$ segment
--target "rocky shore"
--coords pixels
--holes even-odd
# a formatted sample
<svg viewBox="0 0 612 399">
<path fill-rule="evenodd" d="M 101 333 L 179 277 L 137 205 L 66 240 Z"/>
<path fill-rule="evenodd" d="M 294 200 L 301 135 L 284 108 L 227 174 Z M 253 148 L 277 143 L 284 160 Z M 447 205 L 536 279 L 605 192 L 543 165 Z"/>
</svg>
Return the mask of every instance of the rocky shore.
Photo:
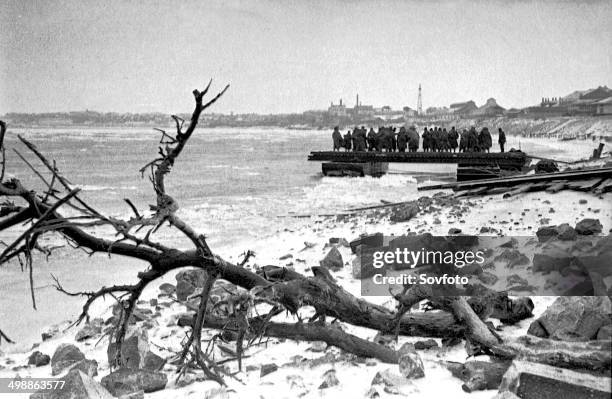
<svg viewBox="0 0 612 399">
<path fill-rule="evenodd" d="M 482 355 L 468 361 L 471 350 L 462 340 L 433 337 L 391 337 L 370 329 L 330 320 L 331 325 L 367 341 L 381 343 L 395 353 L 396 363 L 358 356 L 322 341 L 291 340 L 280 337 L 267 338 L 249 347 L 243 355 L 241 371 L 238 367 L 235 336 L 212 329 L 204 329 L 203 342 L 215 341 L 213 357 L 230 377 L 226 379 L 228 387 L 221 387 L 198 371 L 177 374 L 177 357 L 198 302 L 197 293 L 203 282 L 201 272 L 185 270 L 167 277 L 147 290 L 138 305 L 122 350 L 122 358 L 127 359 L 121 368 L 111 368 L 108 334 L 119 313 L 117 306 L 110 306 L 82 325 L 69 328 L 69 321 L 44 329 L 39 342 L 28 351 L 11 350 L 11 346 L 3 344 L 0 353 L 0 377 L 16 378 L 37 377 L 59 377 L 66 381 L 64 390 L 53 395 L 40 393 L 20 395 L 35 398 L 151 398 L 336 397 L 340 395 L 357 398 L 416 397 L 493 398 L 500 389 L 500 398 L 522 397 L 536 386 L 547 370 L 535 370 L 519 362 L 498 364 L 492 370 L 489 356 Z M 586 193 L 566 192 L 554 194 L 528 193 L 508 201 L 498 195 L 467 199 L 454 197 L 446 191 L 405 204 L 332 216 L 309 217 L 298 229 L 279 231 L 276 235 L 254 243 L 251 249 L 257 254 L 244 267 L 261 272 L 273 264 L 308 275 L 317 267 L 348 292 L 360 297 L 365 270 L 359 262 L 355 242 L 379 233 L 389 236 L 417 234 L 450 235 L 481 235 L 508 237 L 509 247 L 495 249 L 496 263 L 485 269 L 470 269 L 470 280 L 491 289 L 498 289 L 504 281 L 499 281 L 498 275 L 512 269 L 514 286 L 523 285 L 524 295 L 530 295 L 552 275 L 577 272 L 574 260 L 579 258 L 579 247 L 597 248 L 596 256 L 609 256 L 612 246 L 609 237 L 612 219 L 611 193 L 598 196 Z M 563 297 L 531 296 L 533 317 L 515 322 L 503 322 L 493 316 L 487 319 L 502 338 L 509 339 L 525 335 L 565 342 L 610 342 L 612 277 L 608 268 L 600 268 L 596 296 Z M 213 288 L 211 299 L 222 313 L 232 303 L 225 303 L 232 293 L 245 292 L 221 280 Z M 598 383 L 609 381 L 609 370 L 585 382 L 572 374 L 567 380 L 576 392 L 597 391 Z M 390 295 L 365 298 L 370 302 L 394 309 L 397 303 Z M 529 236 L 532 240 L 524 247 L 513 244 L 511 236 Z M 570 243 L 571 251 L 562 255 L 552 242 Z M 273 317 L 276 322 L 296 322 L 296 318 L 284 313 Z M 533 270 L 534 280 L 522 281 L 520 270 Z M 315 310 L 307 308 L 298 315 L 306 322 Z M 513 381 L 524 381 L 520 392 L 510 386 Z"/>
</svg>

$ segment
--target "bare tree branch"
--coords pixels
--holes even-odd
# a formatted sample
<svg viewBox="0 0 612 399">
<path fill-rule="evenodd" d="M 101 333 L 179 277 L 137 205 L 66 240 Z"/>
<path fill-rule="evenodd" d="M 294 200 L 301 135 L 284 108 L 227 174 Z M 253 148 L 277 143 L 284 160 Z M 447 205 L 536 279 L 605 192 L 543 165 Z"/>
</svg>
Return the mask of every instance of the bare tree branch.
<svg viewBox="0 0 612 399">
<path fill-rule="evenodd" d="M 0 332 L 0 344 L 2 343 L 2 339 L 9 343 L 14 343 L 14 341 L 13 341 L 9 338 L 8 337 L 1 329 Z"/>
<path fill-rule="evenodd" d="M 0 120 L 0 151 L 2 155 L 2 160 L 0 166 L 0 184 L 4 179 L 6 163 L 6 153 L 4 145 L 4 139 L 6 131 L 6 124 L 5 122 Z"/>
<path fill-rule="evenodd" d="M 47 217 L 52 216 L 55 211 L 65 203 L 67 202 L 78 193 L 81 189 L 74 189 L 67 195 L 62 199 L 54 204 L 45 211 L 35 223 L 27 230 L 23 233 L 0 254 L 0 263 L 2 263 L 7 255 L 16 246 L 25 238 L 29 236 L 35 228 L 45 223 Z"/>
</svg>

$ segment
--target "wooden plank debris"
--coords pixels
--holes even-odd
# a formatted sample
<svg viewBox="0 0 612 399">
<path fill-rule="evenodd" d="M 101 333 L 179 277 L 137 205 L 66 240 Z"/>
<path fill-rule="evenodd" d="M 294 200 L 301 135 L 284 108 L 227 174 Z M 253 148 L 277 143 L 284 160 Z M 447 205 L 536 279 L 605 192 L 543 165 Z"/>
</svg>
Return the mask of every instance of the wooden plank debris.
<svg viewBox="0 0 612 399">
<path fill-rule="evenodd" d="M 600 194 L 612 191 L 612 178 L 608 178 L 599 185 L 594 191 L 596 194 Z"/>
<path fill-rule="evenodd" d="M 377 209 L 402 205 L 409 203 L 414 201 L 403 201 L 399 202 L 387 202 L 383 204 L 379 205 L 375 205 L 362 207 L 354 208 L 350 208 L 345 211 L 349 212 L 353 212 L 360 211 Z"/>
<path fill-rule="evenodd" d="M 612 393 L 611 389 L 612 381 L 609 377 L 592 375 L 558 367 L 524 361 L 514 361 L 508 370 L 504 375 L 498 392 L 511 392 L 523 399 L 531 398 L 546 399 L 573 399 L 577 398 L 606 399 L 610 398 Z"/>
<path fill-rule="evenodd" d="M 461 190 L 463 191 L 458 191 L 452 196 L 455 198 L 466 197 L 470 191 L 471 190 Z"/>
<path fill-rule="evenodd" d="M 528 192 L 532 190 L 534 186 L 533 182 L 528 184 L 524 184 L 517 187 L 503 194 L 503 198 L 507 198 L 519 195 L 520 194 Z"/>
<path fill-rule="evenodd" d="M 510 189 L 507 187 L 495 187 L 488 189 L 486 192 L 487 195 L 492 195 L 501 194 L 506 192 Z"/>
<path fill-rule="evenodd" d="M 600 184 L 604 179 L 598 178 L 594 178 L 596 179 L 591 179 L 584 181 L 579 181 L 569 182 L 567 188 L 572 190 L 581 191 L 590 191 Z"/>
<path fill-rule="evenodd" d="M 460 193 L 462 194 L 457 194 L 453 197 L 472 196 L 481 195 L 487 192 L 488 188 L 486 187 L 482 187 L 475 189 L 471 190 L 467 190 Z"/>
<path fill-rule="evenodd" d="M 557 181 L 549 184 L 547 188 L 544 190 L 548 193 L 556 193 L 565 189 L 566 189 L 568 184 L 567 181 Z"/>
<path fill-rule="evenodd" d="M 599 180 L 603 179 L 612 178 L 612 167 L 600 168 L 576 170 L 561 172 L 548 173 L 507 177 L 491 179 L 478 180 L 434 185 L 418 187 L 418 191 L 438 189 L 468 190 L 483 187 L 491 188 L 496 187 L 510 187 L 522 185 L 528 183 L 549 183 L 556 180 L 574 181 L 579 180 L 584 181 L 598 178 Z"/>
</svg>

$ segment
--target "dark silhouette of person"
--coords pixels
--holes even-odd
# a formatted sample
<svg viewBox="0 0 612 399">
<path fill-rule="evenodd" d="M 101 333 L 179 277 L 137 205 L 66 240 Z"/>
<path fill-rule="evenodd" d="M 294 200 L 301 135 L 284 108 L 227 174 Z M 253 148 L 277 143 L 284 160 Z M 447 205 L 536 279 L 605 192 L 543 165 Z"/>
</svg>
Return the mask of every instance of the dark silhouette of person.
<svg viewBox="0 0 612 399">
<path fill-rule="evenodd" d="M 412 152 L 417 152 L 419 147 L 419 135 L 414 126 L 411 126 L 408 131 L 407 133 L 409 142 L 408 141 L 409 151 Z"/>
<path fill-rule="evenodd" d="M 373 128 L 371 127 L 367 135 L 368 149 L 370 151 L 376 151 L 377 149 L 377 136 Z"/>
<path fill-rule="evenodd" d="M 433 151 L 436 152 L 440 151 L 440 132 L 438 128 L 439 127 L 432 128 L 433 132 L 431 134 L 430 146 L 431 146 Z"/>
<path fill-rule="evenodd" d="M 381 151 L 384 150 L 387 152 L 391 152 L 392 150 L 392 137 L 393 133 L 390 127 L 384 127 L 384 126 L 379 129 L 380 136 L 379 140 L 380 142 Z"/>
<path fill-rule="evenodd" d="M 377 143 L 376 147 L 376 151 L 380 151 L 382 152 L 386 145 L 385 138 L 385 129 L 383 126 L 379 126 L 378 130 L 376 134 L 376 143 Z"/>
<path fill-rule="evenodd" d="M 492 139 L 489 131 L 487 127 L 484 127 L 480 132 L 478 141 L 479 143 L 479 148 L 484 152 L 490 152 L 490 149 L 492 145 Z"/>
<path fill-rule="evenodd" d="M 461 152 L 466 152 L 468 151 L 469 137 L 469 133 L 467 129 L 463 129 L 463 130 L 460 137 L 459 150 Z"/>
<path fill-rule="evenodd" d="M 502 129 L 501 126 L 498 130 L 498 143 L 500 147 L 500 150 L 503 154 L 504 152 L 504 148 L 506 141 L 506 137 L 505 133 Z"/>
<path fill-rule="evenodd" d="M 431 148 L 431 140 L 430 133 L 427 128 L 428 127 L 424 127 L 423 134 L 422 132 L 423 150 L 425 152 L 429 152 Z"/>
<path fill-rule="evenodd" d="M 335 126 L 332 134 L 333 146 L 333 151 L 339 151 L 343 146 L 343 139 L 338 126 Z"/>
<path fill-rule="evenodd" d="M 478 138 L 478 134 L 474 126 L 472 126 L 469 131 L 468 134 L 468 139 L 467 148 L 469 152 L 479 152 Z"/>
<path fill-rule="evenodd" d="M 450 147 L 448 133 L 445 127 L 440 132 L 440 141 L 441 151 L 445 151 L 443 152 L 449 151 Z"/>
<path fill-rule="evenodd" d="M 359 134 L 359 128 L 356 126 L 355 126 L 352 132 L 351 138 L 352 142 L 352 149 L 355 151 L 357 151 L 357 143 L 358 139 L 357 138 Z"/>
<path fill-rule="evenodd" d="M 458 140 L 459 136 L 454 126 L 453 126 L 449 132 L 448 133 L 448 138 L 449 146 L 452 151 L 452 152 L 456 152 L 456 150 L 458 146 Z"/>
<path fill-rule="evenodd" d="M 397 136 L 397 148 L 399 152 L 405 152 L 408 145 L 409 138 L 405 128 L 406 127 L 402 126 L 399 131 L 398 135 Z"/>
<path fill-rule="evenodd" d="M 366 149 L 366 135 L 365 128 L 361 127 L 363 128 L 356 128 L 354 131 L 353 135 L 354 151 L 365 151 Z"/>
<path fill-rule="evenodd" d="M 343 139 L 345 151 L 351 151 L 352 147 L 352 137 L 351 132 L 349 129 L 345 135 L 344 134 L 344 139 Z"/>
</svg>

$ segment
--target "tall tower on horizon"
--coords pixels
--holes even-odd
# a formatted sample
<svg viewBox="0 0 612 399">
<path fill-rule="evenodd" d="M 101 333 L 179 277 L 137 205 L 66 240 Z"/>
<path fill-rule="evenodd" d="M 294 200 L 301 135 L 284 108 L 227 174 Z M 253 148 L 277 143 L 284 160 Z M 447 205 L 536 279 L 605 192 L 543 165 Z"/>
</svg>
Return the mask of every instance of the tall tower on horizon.
<svg viewBox="0 0 612 399">
<path fill-rule="evenodd" d="M 417 109 L 417 115 L 422 115 L 422 99 L 421 84 L 419 84 L 418 94 Z"/>
</svg>

